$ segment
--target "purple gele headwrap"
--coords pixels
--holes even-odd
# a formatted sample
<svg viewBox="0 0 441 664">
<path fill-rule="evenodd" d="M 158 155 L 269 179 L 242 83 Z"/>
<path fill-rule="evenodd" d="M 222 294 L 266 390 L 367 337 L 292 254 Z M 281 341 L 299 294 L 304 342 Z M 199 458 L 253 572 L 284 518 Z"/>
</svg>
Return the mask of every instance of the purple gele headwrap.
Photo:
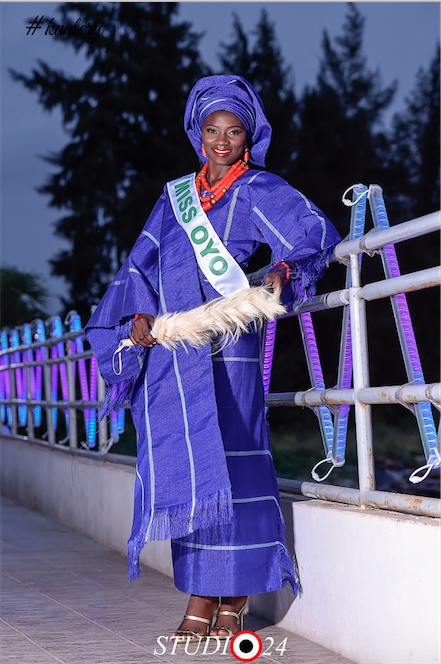
<svg viewBox="0 0 441 664">
<path fill-rule="evenodd" d="M 265 166 L 265 156 L 269 146 L 272 131 L 265 114 L 262 101 L 255 88 L 242 77 L 233 75 L 215 75 L 202 78 L 195 84 L 187 100 L 184 117 L 184 128 L 192 144 L 200 159 L 205 162 L 201 152 L 202 142 L 202 126 L 206 117 L 216 111 L 228 111 L 234 114 L 243 122 L 248 134 L 247 144 L 250 151 L 250 159 L 255 165 Z"/>
</svg>

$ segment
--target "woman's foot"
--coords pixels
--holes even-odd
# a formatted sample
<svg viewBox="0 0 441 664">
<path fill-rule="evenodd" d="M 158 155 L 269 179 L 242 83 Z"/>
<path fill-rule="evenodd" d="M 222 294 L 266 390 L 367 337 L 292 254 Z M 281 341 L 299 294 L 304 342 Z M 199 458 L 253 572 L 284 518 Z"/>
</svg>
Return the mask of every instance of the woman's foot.
<svg viewBox="0 0 441 664">
<path fill-rule="evenodd" d="M 216 613 L 219 606 L 219 598 L 215 597 L 191 595 L 184 618 L 178 629 L 171 635 L 171 639 L 184 642 L 188 640 L 193 641 L 197 641 L 202 638 L 206 637 L 212 622 L 214 614 Z"/>
<path fill-rule="evenodd" d="M 209 635 L 225 639 L 232 636 L 243 629 L 243 613 L 248 600 L 247 596 L 240 596 L 238 597 L 222 597 L 215 625 L 210 630 Z"/>
</svg>

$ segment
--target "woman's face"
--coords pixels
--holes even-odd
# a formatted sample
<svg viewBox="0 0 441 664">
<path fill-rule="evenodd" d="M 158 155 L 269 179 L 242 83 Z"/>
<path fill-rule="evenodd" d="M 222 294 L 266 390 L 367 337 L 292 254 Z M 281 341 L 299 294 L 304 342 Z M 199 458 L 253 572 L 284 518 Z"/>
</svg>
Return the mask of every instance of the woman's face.
<svg viewBox="0 0 441 664">
<path fill-rule="evenodd" d="M 230 166 L 239 160 L 243 155 L 247 137 L 247 132 L 242 122 L 237 116 L 230 112 L 226 111 L 215 111 L 206 118 L 202 127 L 202 144 L 205 150 L 210 163 L 220 166 Z"/>
</svg>

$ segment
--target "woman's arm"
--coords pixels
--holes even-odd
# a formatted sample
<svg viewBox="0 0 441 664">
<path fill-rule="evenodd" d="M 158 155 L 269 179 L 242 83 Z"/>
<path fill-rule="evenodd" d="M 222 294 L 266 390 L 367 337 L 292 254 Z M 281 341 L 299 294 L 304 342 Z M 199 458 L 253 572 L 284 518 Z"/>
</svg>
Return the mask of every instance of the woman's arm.
<svg viewBox="0 0 441 664">
<path fill-rule="evenodd" d="M 327 218 L 313 203 L 283 180 L 269 174 L 268 184 L 274 185 L 252 207 L 252 217 L 264 240 L 272 249 L 275 262 L 270 268 L 265 278 L 265 283 L 272 282 L 275 274 L 281 274 L 285 282 L 283 303 L 290 308 L 314 296 L 316 284 L 329 264 L 333 249 L 340 240 L 340 236 L 333 225 Z M 262 185 L 265 178 L 261 178 Z"/>
</svg>

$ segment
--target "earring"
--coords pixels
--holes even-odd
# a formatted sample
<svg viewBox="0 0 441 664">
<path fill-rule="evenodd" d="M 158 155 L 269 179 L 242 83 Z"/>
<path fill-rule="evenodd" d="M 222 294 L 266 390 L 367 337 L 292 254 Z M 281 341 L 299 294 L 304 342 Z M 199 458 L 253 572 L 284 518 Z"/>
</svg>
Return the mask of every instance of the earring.
<svg viewBox="0 0 441 664">
<path fill-rule="evenodd" d="M 202 156 L 205 157 L 207 156 L 204 146 L 202 144 L 201 153 L 202 151 Z"/>
<path fill-rule="evenodd" d="M 245 146 L 245 149 L 243 157 L 243 161 L 248 162 L 250 156 L 249 151 L 247 146 Z"/>
</svg>

